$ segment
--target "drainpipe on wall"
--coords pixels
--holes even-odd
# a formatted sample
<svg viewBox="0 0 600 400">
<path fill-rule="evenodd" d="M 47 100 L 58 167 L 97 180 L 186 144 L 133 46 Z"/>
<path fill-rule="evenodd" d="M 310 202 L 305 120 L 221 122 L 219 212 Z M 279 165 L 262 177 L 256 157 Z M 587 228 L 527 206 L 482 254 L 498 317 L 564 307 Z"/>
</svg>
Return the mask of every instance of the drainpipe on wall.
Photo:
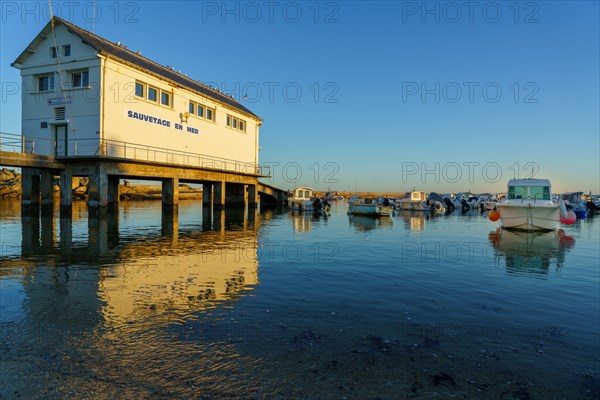
<svg viewBox="0 0 600 400">
<path fill-rule="evenodd" d="M 102 72 L 100 93 L 101 97 L 100 121 L 100 125 L 99 130 L 100 128 L 100 154 L 98 155 L 103 155 L 104 135 L 105 108 L 105 84 L 106 80 L 105 75 L 106 75 L 107 63 L 109 57 L 108 55 L 103 59 L 101 59 Z"/>
</svg>

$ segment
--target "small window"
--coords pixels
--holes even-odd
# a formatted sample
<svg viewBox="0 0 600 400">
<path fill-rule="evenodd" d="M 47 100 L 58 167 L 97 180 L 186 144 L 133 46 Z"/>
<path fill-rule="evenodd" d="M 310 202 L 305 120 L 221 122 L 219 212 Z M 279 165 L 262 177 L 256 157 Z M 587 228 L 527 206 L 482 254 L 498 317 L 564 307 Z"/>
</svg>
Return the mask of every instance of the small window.
<svg viewBox="0 0 600 400">
<path fill-rule="evenodd" d="M 148 100 L 155 102 L 159 101 L 158 100 L 158 91 L 156 88 L 150 87 L 148 89 Z"/>
<path fill-rule="evenodd" d="M 195 114 L 195 104 L 192 102 L 190 102 L 189 105 L 189 113 L 191 114 Z"/>
<path fill-rule="evenodd" d="M 51 47 L 50 50 L 51 58 L 57 58 L 57 48 L 55 47 Z"/>
<path fill-rule="evenodd" d="M 64 45 L 63 48 L 63 54 L 65 57 L 69 57 L 71 54 L 71 45 Z"/>
<path fill-rule="evenodd" d="M 161 104 L 168 106 L 170 106 L 170 93 L 163 91 L 161 91 Z"/>
<path fill-rule="evenodd" d="M 197 106 L 198 116 L 205 118 L 204 117 L 204 106 L 200 105 Z"/>
<path fill-rule="evenodd" d="M 85 87 L 89 86 L 89 72 L 87 71 L 84 71 L 80 72 L 72 73 L 71 78 L 71 84 L 72 88 Z"/>
<path fill-rule="evenodd" d="M 245 132 L 246 130 L 246 123 L 245 121 L 233 116 L 227 115 L 226 123 L 228 127 Z"/>
<path fill-rule="evenodd" d="M 214 111 L 212 109 L 208 108 L 206 110 L 206 119 L 213 121 L 214 119 Z"/>
<path fill-rule="evenodd" d="M 138 97 L 144 98 L 145 94 L 145 86 L 143 83 L 137 82 L 135 84 L 135 95 Z"/>
<path fill-rule="evenodd" d="M 49 91 L 54 89 L 54 76 L 52 75 L 46 75 L 48 76 L 43 76 L 38 78 L 38 90 L 41 91 Z"/>
</svg>

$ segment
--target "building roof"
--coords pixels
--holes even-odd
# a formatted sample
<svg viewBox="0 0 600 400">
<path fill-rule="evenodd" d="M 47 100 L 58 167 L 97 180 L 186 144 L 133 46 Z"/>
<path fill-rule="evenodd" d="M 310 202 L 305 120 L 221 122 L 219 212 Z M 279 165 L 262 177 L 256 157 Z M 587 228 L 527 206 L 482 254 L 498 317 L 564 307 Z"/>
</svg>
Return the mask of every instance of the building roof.
<svg viewBox="0 0 600 400">
<path fill-rule="evenodd" d="M 151 60 L 118 44 L 109 41 L 58 17 L 54 16 L 52 21 L 50 21 L 38 36 L 16 60 L 12 65 L 20 63 L 41 40 L 40 35 L 44 36 L 43 33 L 51 28 L 51 22 L 63 24 L 70 32 L 80 37 L 83 42 L 91 46 L 101 55 L 107 55 L 142 70 L 172 82 L 184 88 L 215 100 L 251 117 L 261 120 L 257 115 L 231 97 L 207 86 L 173 70 Z"/>
</svg>

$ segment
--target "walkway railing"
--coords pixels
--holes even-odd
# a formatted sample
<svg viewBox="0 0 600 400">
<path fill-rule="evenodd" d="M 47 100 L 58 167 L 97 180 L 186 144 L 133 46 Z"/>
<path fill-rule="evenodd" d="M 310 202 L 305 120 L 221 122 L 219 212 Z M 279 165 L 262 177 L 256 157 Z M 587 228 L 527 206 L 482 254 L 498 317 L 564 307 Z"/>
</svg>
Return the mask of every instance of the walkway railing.
<svg viewBox="0 0 600 400">
<path fill-rule="evenodd" d="M 164 164 L 178 165 L 228 171 L 240 173 L 258 174 L 266 176 L 270 176 L 270 168 L 265 166 L 201 154 L 126 142 L 108 139 L 71 139 L 55 142 L 46 138 L 32 137 L 6 133 L 0 133 L 0 151 L 31 154 L 54 155 L 59 159 L 72 158 L 93 157 L 97 156 L 111 158 L 152 162 Z"/>
</svg>

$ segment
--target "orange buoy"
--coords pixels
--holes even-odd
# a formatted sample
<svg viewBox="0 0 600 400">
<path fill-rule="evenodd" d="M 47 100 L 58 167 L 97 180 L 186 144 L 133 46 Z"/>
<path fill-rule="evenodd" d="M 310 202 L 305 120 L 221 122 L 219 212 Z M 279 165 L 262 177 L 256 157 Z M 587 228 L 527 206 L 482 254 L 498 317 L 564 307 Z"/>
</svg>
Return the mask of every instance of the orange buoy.
<svg viewBox="0 0 600 400">
<path fill-rule="evenodd" d="M 560 217 L 560 221 L 565 224 L 569 225 L 574 223 L 576 220 L 576 214 L 572 211 L 568 211 L 567 216 L 566 218 Z"/>
<path fill-rule="evenodd" d="M 500 217 L 500 213 L 498 211 L 494 210 L 493 210 L 488 214 L 488 218 L 492 221 L 494 222 L 497 221 Z"/>
</svg>

